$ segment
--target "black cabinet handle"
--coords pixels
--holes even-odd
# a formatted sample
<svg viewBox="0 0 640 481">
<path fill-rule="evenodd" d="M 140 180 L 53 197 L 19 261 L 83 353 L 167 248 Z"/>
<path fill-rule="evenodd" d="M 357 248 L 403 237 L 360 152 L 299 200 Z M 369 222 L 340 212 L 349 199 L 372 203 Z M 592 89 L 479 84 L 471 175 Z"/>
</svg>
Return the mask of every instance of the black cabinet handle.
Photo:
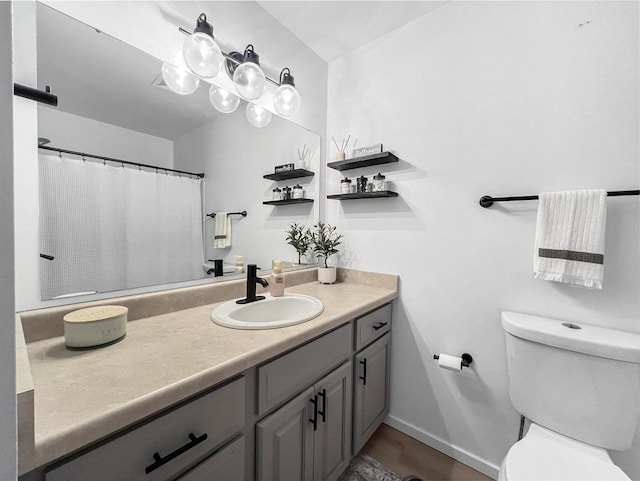
<svg viewBox="0 0 640 481">
<path fill-rule="evenodd" d="M 322 422 L 326 422 L 326 389 L 322 389 L 318 395 L 322 398 L 323 402 L 322 403 L 322 410 L 318 412 L 322 418 Z"/>
<path fill-rule="evenodd" d="M 309 420 L 313 425 L 314 431 L 317 431 L 318 417 L 318 408 L 317 395 L 314 395 L 314 398 L 313 398 L 309 401 L 313 404 L 314 410 L 313 418 L 309 419 Z"/>
<path fill-rule="evenodd" d="M 209 437 L 206 433 L 202 434 L 200 437 L 196 437 L 193 433 L 189 433 L 188 437 L 191 440 L 186 444 L 169 454 L 163 458 L 157 451 L 153 455 L 154 461 L 155 462 L 145 468 L 145 472 L 147 475 L 177 457 L 204 441 Z"/>
<path fill-rule="evenodd" d="M 373 329 L 376 331 L 382 328 L 387 325 L 387 322 L 381 322 L 378 324 L 373 326 Z"/>
<path fill-rule="evenodd" d="M 360 364 L 363 365 L 363 375 L 359 377 L 362 381 L 363 379 L 363 385 L 367 386 L 366 385 L 367 381 L 367 360 L 366 358 L 362 360 L 361 359 Z"/>
</svg>

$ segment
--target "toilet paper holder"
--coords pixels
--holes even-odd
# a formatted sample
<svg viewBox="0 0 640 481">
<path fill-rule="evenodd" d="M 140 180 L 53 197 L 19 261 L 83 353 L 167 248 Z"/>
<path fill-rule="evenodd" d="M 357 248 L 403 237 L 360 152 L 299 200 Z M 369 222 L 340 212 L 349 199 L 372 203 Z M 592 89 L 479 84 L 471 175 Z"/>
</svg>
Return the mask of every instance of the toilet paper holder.
<svg viewBox="0 0 640 481">
<path fill-rule="evenodd" d="M 462 360 L 462 366 L 465 367 L 469 367 L 473 360 L 472 356 L 468 353 L 464 353 L 460 356 Z M 434 354 L 433 356 L 434 360 L 438 360 L 440 356 L 439 354 Z"/>
</svg>

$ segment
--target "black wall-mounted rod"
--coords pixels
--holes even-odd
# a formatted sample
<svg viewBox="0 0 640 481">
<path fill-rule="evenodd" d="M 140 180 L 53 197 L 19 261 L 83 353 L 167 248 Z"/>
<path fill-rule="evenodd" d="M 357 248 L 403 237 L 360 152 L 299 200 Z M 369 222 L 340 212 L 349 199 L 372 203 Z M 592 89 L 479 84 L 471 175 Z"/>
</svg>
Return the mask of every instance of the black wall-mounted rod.
<svg viewBox="0 0 640 481">
<path fill-rule="evenodd" d="M 231 212 L 226 215 L 242 215 L 240 216 L 245 217 L 247 216 L 247 212 L 245 209 L 244 211 L 238 212 Z M 216 217 L 216 212 L 212 213 L 207 214 L 206 213 L 207 217 L 211 217 L 212 219 Z"/>
<path fill-rule="evenodd" d="M 29 87 L 18 83 L 14 83 L 14 95 L 32 100 L 49 105 L 54 106 L 58 106 L 58 97 L 50 92 L 52 91 L 49 86 L 46 86 L 46 91 L 44 91 L 34 88 Z"/>
<path fill-rule="evenodd" d="M 496 202 L 520 201 L 527 200 L 534 200 L 539 199 L 539 195 L 530 195 L 528 196 L 521 196 L 499 197 L 484 196 L 480 199 L 479 203 L 481 207 L 487 208 L 492 206 Z M 640 195 L 640 190 L 624 190 L 622 191 L 608 191 L 607 194 L 609 196 L 635 196 Z"/>
<path fill-rule="evenodd" d="M 41 149 L 74 155 L 82 157 L 88 157 L 106 161 L 114 162 L 125 165 L 130 165 L 138 167 L 141 167 L 169 172 L 194 176 L 201 178 L 205 177 L 205 173 L 195 173 L 167 168 L 129 161 L 80 152 L 48 146 L 40 146 L 37 148 Z"/>
</svg>

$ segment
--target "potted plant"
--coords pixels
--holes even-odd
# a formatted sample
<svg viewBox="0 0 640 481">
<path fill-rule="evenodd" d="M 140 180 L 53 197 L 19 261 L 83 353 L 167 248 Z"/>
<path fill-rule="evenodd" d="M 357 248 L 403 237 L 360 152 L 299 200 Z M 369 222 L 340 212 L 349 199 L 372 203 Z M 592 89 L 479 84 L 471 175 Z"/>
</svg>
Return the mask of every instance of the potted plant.
<svg viewBox="0 0 640 481">
<path fill-rule="evenodd" d="M 302 264 L 301 259 L 307 253 L 311 247 L 312 241 L 312 235 L 310 229 L 304 227 L 296 222 L 293 222 L 286 232 L 287 236 L 286 238 L 287 244 L 292 245 L 298 254 L 298 264 Z"/>
<path fill-rule="evenodd" d="M 322 257 L 324 260 L 324 267 L 318 267 L 318 278 L 320 283 L 327 284 L 331 284 L 335 282 L 336 278 L 336 267 L 329 267 L 327 262 L 329 257 L 339 252 L 337 248 L 341 243 L 342 235 L 336 232 L 336 227 L 319 221 L 315 226 L 315 230 L 312 234 L 312 248 L 317 257 Z"/>
</svg>

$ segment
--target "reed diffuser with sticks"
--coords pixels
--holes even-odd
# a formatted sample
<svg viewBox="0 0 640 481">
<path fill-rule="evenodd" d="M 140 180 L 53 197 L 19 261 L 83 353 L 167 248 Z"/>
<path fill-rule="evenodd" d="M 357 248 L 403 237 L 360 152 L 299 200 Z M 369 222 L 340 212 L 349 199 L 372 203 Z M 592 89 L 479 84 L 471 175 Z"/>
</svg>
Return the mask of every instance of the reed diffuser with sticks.
<svg viewBox="0 0 640 481">
<path fill-rule="evenodd" d="M 301 169 L 306 169 L 310 163 L 312 159 L 313 155 L 312 149 L 305 144 L 301 150 L 297 147 L 298 156 L 298 160 L 296 164 L 296 168 Z"/>
<path fill-rule="evenodd" d="M 346 151 L 348 147 L 351 135 L 348 135 L 347 137 L 343 139 L 339 146 L 338 144 L 334 137 L 332 137 L 332 139 L 337 149 L 336 160 L 340 161 L 341 160 L 345 160 L 346 156 Z"/>
</svg>

